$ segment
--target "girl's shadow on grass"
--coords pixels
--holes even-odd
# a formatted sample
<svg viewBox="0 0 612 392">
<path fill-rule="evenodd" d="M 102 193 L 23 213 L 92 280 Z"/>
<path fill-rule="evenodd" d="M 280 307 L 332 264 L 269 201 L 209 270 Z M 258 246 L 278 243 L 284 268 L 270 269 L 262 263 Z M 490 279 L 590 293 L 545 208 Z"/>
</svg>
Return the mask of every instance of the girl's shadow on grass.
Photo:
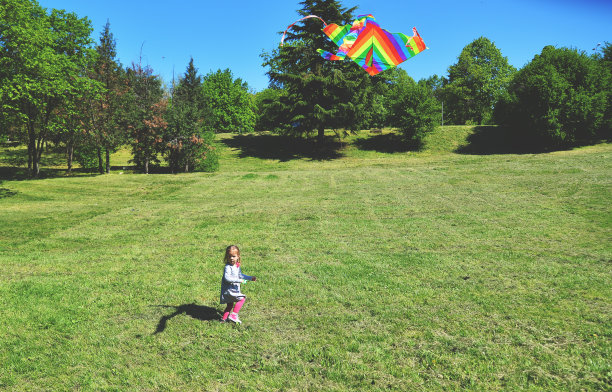
<svg viewBox="0 0 612 392">
<path fill-rule="evenodd" d="M 155 305 L 158 307 L 175 309 L 172 314 L 161 317 L 154 333 L 152 334 L 157 334 L 162 332 L 166 329 L 167 321 L 178 315 L 185 314 L 195 319 L 206 321 L 221 319 L 221 316 L 217 309 L 207 306 L 197 305 L 194 303 L 189 304 L 184 304 L 179 306 L 165 305 Z"/>
</svg>

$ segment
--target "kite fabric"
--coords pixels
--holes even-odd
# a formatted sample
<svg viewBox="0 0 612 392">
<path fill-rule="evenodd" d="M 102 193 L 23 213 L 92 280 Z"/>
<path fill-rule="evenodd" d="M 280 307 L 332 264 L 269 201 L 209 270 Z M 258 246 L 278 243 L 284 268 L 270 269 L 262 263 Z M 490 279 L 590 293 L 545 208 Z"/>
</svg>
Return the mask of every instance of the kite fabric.
<svg viewBox="0 0 612 392">
<path fill-rule="evenodd" d="M 354 61 L 372 76 L 380 72 L 398 65 L 426 49 L 428 49 L 415 28 L 413 28 L 413 37 L 400 33 L 391 33 L 381 28 L 372 15 L 360 15 L 351 25 L 339 26 L 333 23 L 326 25 L 323 31 L 340 49 L 334 54 L 320 49 L 316 50 L 327 60 L 344 60 L 347 56 Z"/>
</svg>

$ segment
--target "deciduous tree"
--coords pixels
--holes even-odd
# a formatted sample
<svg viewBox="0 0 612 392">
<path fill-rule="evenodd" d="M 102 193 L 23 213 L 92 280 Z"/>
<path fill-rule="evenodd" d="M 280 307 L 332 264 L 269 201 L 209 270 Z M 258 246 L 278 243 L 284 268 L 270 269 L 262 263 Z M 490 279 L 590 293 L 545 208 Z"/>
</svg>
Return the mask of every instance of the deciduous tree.
<svg viewBox="0 0 612 392">
<path fill-rule="evenodd" d="M 508 89 L 508 93 L 495 113 L 499 121 L 512 126 L 524 143 L 535 143 L 550 147 L 554 147 L 593 140 L 606 128 L 606 109 L 609 108 L 610 94 L 609 88 L 610 72 L 603 67 L 592 57 L 575 49 L 561 48 L 547 46 L 516 74 Z"/>
<path fill-rule="evenodd" d="M 38 176 L 40 169 L 39 163 L 43 150 L 43 145 L 52 137 L 55 130 L 54 123 L 58 114 L 58 108 L 79 94 L 74 93 L 86 83 L 85 67 L 87 52 L 91 50 L 91 24 L 86 18 L 78 18 L 76 14 L 63 11 L 53 10 L 49 13 L 34 0 L 0 0 L 0 95 L 1 109 L 18 122 L 16 129 L 25 129 L 28 147 L 28 167 L 31 175 Z"/>
<path fill-rule="evenodd" d="M 503 56 L 495 44 L 485 37 L 480 37 L 469 44 L 463 49 L 456 64 L 449 67 L 448 83 L 443 92 L 443 99 L 446 104 L 445 109 L 451 122 L 457 124 L 473 123 L 482 124 L 490 121 L 496 103 L 505 90 L 515 70 L 508 62 L 507 58 Z"/>
<path fill-rule="evenodd" d="M 228 69 L 209 73 L 204 77 L 202 87 L 204 99 L 205 113 L 206 113 L 204 125 L 207 130 L 218 132 L 231 132 L 242 133 L 253 132 L 256 120 L 254 104 L 247 83 L 238 78 L 234 79 L 232 72 Z"/>
</svg>

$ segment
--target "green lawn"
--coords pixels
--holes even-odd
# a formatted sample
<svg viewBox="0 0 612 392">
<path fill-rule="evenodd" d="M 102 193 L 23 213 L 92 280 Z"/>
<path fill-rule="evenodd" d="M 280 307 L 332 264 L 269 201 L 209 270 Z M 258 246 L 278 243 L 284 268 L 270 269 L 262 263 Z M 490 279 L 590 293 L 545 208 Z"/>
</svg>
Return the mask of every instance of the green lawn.
<svg viewBox="0 0 612 392">
<path fill-rule="evenodd" d="M 50 390 L 312 391 L 385 390 L 411 391 L 486 390 L 610 390 L 612 386 L 612 143 L 547 153 L 513 153 L 495 138 L 495 128 L 445 127 L 432 134 L 420 152 L 398 143 L 393 134 L 363 132 L 314 152 L 277 135 L 221 136 L 219 173 L 131 175 L 125 150 L 114 158 L 112 174 L 63 176 L 61 159 L 43 171 L 44 179 L 23 181 L 18 150 L 0 149 L 3 181 L 0 185 L 0 388 L 13 391 Z M 242 288 L 249 298 L 241 312 L 242 326 L 218 323 L 223 251 L 228 244 L 241 246 L 244 273 L 259 278 Z"/>
</svg>

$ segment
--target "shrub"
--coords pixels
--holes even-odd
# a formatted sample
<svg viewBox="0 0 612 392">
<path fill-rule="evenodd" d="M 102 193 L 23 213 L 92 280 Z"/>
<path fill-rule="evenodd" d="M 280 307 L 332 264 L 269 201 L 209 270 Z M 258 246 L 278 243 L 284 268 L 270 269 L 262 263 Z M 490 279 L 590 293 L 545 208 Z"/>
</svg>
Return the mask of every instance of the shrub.
<svg viewBox="0 0 612 392">
<path fill-rule="evenodd" d="M 595 59 L 574 49 L 547 47 L 528 64 L 515 75 L 510 84 L 508 91 L 497 107 L 495 115 L 498 123 L 510 125 L 518 132 L 523 142 L 555 147 L 589 141 L 597 138 L 604 128 L 605 113 L 609 97 L 606 87 L 609 74 Z"/>
<path fill-rule="evenodd" d="M 214 142 L 215 134 L 211 131 L 204 133 L 202 138 L 204 142 L 200 145 L 201 151 L 201 158 L 196 162 L 195 167 L 195 171 L 213 172 L 217 171 L 219 167 L 219 158 L 217 150 Z"/>
<path fill-rule="evenodd" d="M 439 122 L 440 118 L 440 104 L 433 95 L 432 90 L 423 84 L 418 84 L 407 75 L 399 79 L 394 89 L 394 99 L 391 105 L 391 116 L 390 121 L 392 126 L 397 127 L 406 139 L 417 144 L 421 143 L 423 138 L 427 133 L 432 131 Z"/>
</svg>

